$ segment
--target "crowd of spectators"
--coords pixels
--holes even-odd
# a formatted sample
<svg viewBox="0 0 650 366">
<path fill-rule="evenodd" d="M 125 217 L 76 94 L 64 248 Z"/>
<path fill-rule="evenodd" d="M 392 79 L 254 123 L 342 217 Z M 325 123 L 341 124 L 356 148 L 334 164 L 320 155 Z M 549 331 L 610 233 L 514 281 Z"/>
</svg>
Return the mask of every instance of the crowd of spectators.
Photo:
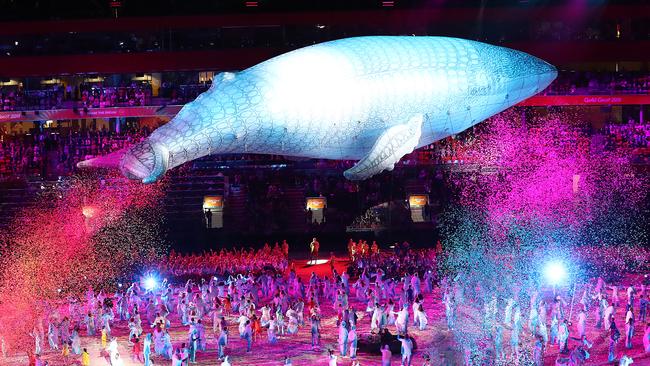
<svg viewBox="0 0 650 366">
<path fill-rule="evenodd" d="M 609 41 L 619 39 L 629 40 L 638 39 L 647 39 L 648 35 L 647 21 L 643 19 L 627 19 L 618 21 L 614 20 L 602 20 L 597 23 L 587 24 L 588 25 L 558 21 L 546 21 L 534 22 L 532 25 L 532 38 L 535 40 L 560 41 Z"/>
<path fill-rule="evenodd" d="M 165 100 L 172 104 L 183 103 L 194 100 L 200 94 L 208 90 L 211 85 L 211 82 L 198 84 L 189 82 L 179 84 L 171 82 L 163 82 L 159 91 L 159 97 L 163 100 Z"/>
<path fill-rule="evenodd" d="M 156 98 L 153 97 L 152 85 L 148 82 L 141 82 L 121 83 L 117 85 L 110 85 L 98 82 L 96 83 L 84 83 L 74 86 L 61 84 L 39 89 L 26 89 L 18 85 L 7 86 L 0 88 L 0 111 L 36 110 L 57 109 L 92 108 L 123 107 L 168 104 L 182 104 L 194 99 L 209 88 L 210 84 L 178 84 L 166 82 L 160 87 L 160 96 Z"/>
<path fill-rule="evenodd" d="M 0 88 L 0 111 L 10 111 L 34 109 L 50 109 L 64 106 L 66 96 L 64 90 L 61 86 L 54 86 L 38 89 L 31 89 L 25 90 L 22 86 L 16 85 L 10 85 Z"/>
<path fill-rule="evenodd" d="M 285 249 L 276 243 L 272 248 L 267 242 L 262 249 L 244 248 L 235 248 L 230 250 L 222 249 L 217 252 L 212 250 L 199 254 L 181 254 L 173 251 L 160 263 L 160 271 L 175 277 L 184 277 L 214 275 L 226 277 L 232 274 L 241 273 L 258 273 L 264 271 L 271 271 L 282 274 L 288 267 L 288 257 Z"/>
<path fill-rule="evenodd" d="M 650 94 L 650 74 L 645 72 L 620 72 L 616 73 L 600 72 L 560 72 L 558 77 L 543 93 L 547 95 L 605 95 L 628 94 Z"/>
<path fill-rule="evenodd" d="M 49 131 L 19 135 L 0 134 L 0 178 L 12 175 L 39 175 L 45 178 L 71 174 L 75 169 L 77 162 L 117 150 L 138 141 L 151 132 L 147 128 L 128 130 L 121 133 L 110 132 L 105 130 L 86 130 L 66 133 L 50 132 Z"/>
<path fill-rule="evenodd" d="M 639 123 L 633 119 L 631 119 L 625 124 L 616 124 L 612 123 L 604 126 L 603 131 L 607 139 L 608 147 L 626 147 L 636 149 L 648 149 L 650 146 L 650 123 Z"/>
<path fill-rule="evenodd" d="M 633 119 L 629 119 L 627 123 L 613 122 L 605 124 L 601 130 L 595 130 L 587 126 L 574 126 L 572 130 L 562 129 L 562 138 L 581 149 L 589 149 L 591 144 L 599 142 L 591 141 L 586 136 L 603 135 L 605 139 L 603 148 L 610 150 L 616 148 L 630 148 L 634 159 L 646 160 L 650 155 L 650 122 L 640 123 Z M 476 136 L 473 129 L 469 129 L 465 133 L 444 139 L 416 151 L 411 155 L 411 159 L 417 160 L 417 165 L 428 164 L 442 165 L 447 164 L 471 164 L 479 160 L 476 155 L 477 151 L 472 145 L 476 142 Z M 529 130 L 534 132 L 536 128 L 532 126 Z"/>
<path fill-rule="evenodd" d="M 426 147 L 418 152 L 420 161 L 428 161 L 434 164 L 470 164 L 477 161 L 476 152 L 471 146 L 477 141 L 472 128 L 466 133 L 446 138 Z"/>
<path fill-rule="evenodd" d="M 12 111 L 16 109 L 16 106 L 22 104 L 22 94 L 18 90 L 7 88 L 2 88 L 0 91 L 0 111 Z"/>
<path fill-rule="evenodd" d="M 134 82 L 132 85 L 116 87 L 97 85 L 80 85 L 81 94 L 79 98 L 83 107 L 90 108 L 100 108 L 120 106 L 142 106 L 147 105 L 147 100 L 151 99 L 151 85 L 147 83 L 138 84 Z"/>
<path fill-rule="evenodd" d="M 133 83 L 129 85 L 115 86 L 106 86 L 99 83 L 93 84 L 81 84 L 75 87 L 70 86 L 56 85 L 40 89 L 26 90 L 21 86 L 14 85 L 0 89 L 0 111 L 32 110 L 47 109 L 100 108 L 122 106 L 142 106 L 150 104 L 151 98 L 151 85 L 147 83 Z"/>
</svg>

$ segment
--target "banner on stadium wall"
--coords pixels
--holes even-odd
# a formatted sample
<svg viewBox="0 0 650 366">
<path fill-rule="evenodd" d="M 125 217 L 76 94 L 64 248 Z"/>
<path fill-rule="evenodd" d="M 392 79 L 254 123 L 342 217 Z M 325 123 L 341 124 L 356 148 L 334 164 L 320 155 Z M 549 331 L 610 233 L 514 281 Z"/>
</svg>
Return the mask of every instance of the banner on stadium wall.
<svg viewBox="0 0 650 366">
<path fill-rule="evenodd" d="M 646 105 L 650 104 L 650 95 L 580 95 L 558 96 L 552 96 L 538 95 L 527 99 L 519 103 L 518 106 L 577 106 L 592 105 L 596 106 L 603 105 Z"/>
<path fill-rule="evenodd" d="M 317 210 L 321 210 L 325 208 L 326 208 L 326 198 L 324 197 L 308 197 L 306 200 L 306 209 Z"/>
<path fill-rule="evenodd" d="M 44 120 L 67 120 L 82 119 L 105 118 L 136 117 L 150 117 L 159 116 L 174 117 L 180 110 L 183 105 L 172 105 L 168 106 L 149 106 L 127 107 L 99 108 L 90 108 L 86 109 L 80 108 L 75 111 L 74 109 L 56 109 L 33 111 L 22 111 L 0 112 L 0 123 L 5 122 L 39 121 Z"/>
<path fill-rule="evenodd" d="M 412 208 L 420 208 L 425 206 L 428 202 L 428 196 L 426 195 L 410 195 L 409 198 L 409 206 Z"/>
<path fill-rule="evenodd" d="M 222 209 L 223 207 L 223 196 L 219 195 L 216 195 L 212 196 L 204 196 L 203 205 L 203 209 Z"/>
</svg>

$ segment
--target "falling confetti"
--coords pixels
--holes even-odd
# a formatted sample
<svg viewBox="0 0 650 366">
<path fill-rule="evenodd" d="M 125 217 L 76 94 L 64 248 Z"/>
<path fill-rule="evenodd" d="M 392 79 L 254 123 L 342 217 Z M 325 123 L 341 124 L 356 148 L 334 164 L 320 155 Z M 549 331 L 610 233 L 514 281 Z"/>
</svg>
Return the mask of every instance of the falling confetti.
<svg viewBox="0 0 650 366">
<path fill-rule="evenodd" d="M 466 319 L 453 330 L 459 347 L 473 364 L 495 364 L 494 341 L 495 328 L 508 300 L 513 299 L 521 308 L 521 314 L 528 314 L 533 295 L 544 285 L 544 265 L 550 261 L 559 261 L 566 266 L 572 282 L 585 281 L 598 275 L 613 280 L 621 268 L 638 269 L 645 265 L 649 252 L 641 247 L 647 240 L 640 208 L 647 194 L 647 182 L 633 168 L 624 150 L 606 151 L 593 144 L 578 116 L 566 112 L 538 113 L 522 127 L 521 117 L 514 111 L 507 111 L 487 121 L 479 129 L 464 153 L 472 158 L 474 169 L 472 173 L 452 173 L 450 188 L 458 194 L 442 215 L 441 229 L 447 251 L 442 270 L 449 293 L 453 295 L 457 317 Z M 522 342 L 518 357 L 519 364 L 532 364 L 532 342 Z M 504 337 L 502 342 L 508 350 L 509 338 Z"/>
<path fill-rule="evenodd" d="M 96 289 L 113 290 L 117 279 L 132 275 L 141 267 L 159 260 L 165 246 L 159 237 L 161 216 L 156 204 L 161 197 L 161 185 L 144 185 L 113 177 L 100 179 L 92 177 L 72 179 L 67 186 L 44 191 L 35 207 L 28 208 L 19 213 L 10 227 L 2 236 L 2 255 L 0 259 L 0 270 L 2 280 L 0 288 L 0 335 L 11 352 L 33 352 L 33 341 L 29 333 L 35 331 L 42 334 L 43 323 L 51 312 L 55 311 L 66 299 L 78 297 L 90 286 Z"/>
</svg>

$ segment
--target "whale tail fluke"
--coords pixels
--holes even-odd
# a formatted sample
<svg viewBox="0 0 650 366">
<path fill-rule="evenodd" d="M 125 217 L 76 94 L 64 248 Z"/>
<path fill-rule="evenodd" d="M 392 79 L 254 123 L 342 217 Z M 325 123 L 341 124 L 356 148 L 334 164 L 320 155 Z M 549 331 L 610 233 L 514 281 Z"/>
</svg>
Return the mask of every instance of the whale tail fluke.
<svg viewBox="0 0 650 366">
<path fill-rule="evenodd" d="M 128 148 L 124 148 L 117 151 L 115 151 L 106 155 L 93 158 L 81 161 L 77 163 L 77 167 L 81 169 L 101 168 L 108 169 L 119 169 L 120 160 L 125 154 Z"/>
<path fill-rule="evenodd" d="M 169 161 L 169 152 L 167 148 L 161 144 L 150 140 L 145 140 L 128 149 L 120 161 L 119 168 L 123 175 L 131 179 L 140 180 L 146 184 L 155 182 L 161 179 L 164 174 L 167 170 Z"/>
<path fill-rule="evenodd" d="M 114 152 L 107 155 L 82 161 L 77 164 L 77 168 L 96 168 L 119 169 L 121 173 L 129 179 L 140 180 L 144 183 L 152 183 L 161 179 L 168 167 L 169 155 L 169 151 L 161 144 L 145 140 L 131 147 L 122 149 Z"/>
</svg>

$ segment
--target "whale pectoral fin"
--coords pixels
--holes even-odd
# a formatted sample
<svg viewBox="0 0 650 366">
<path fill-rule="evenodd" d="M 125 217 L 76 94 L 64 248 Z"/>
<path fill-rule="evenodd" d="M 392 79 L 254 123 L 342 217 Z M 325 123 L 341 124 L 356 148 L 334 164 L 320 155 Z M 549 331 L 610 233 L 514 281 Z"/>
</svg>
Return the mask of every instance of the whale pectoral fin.
<svg viewBox="0 0 650 366">
<path fill-rule="evenodd" d="M 350 180 L 363 180 L 368 178 L 385 170 L 393 171 L 395 165 L 403 156 L 412 152 L 417 146 L 419 142 L 424 116 L 420 114 L 411 118 L 406 124 L 396 125 L 383 132 L 379 137 L 367 155 L 352 167 L 344 172 L 344 176 Z"/>
</svg>

